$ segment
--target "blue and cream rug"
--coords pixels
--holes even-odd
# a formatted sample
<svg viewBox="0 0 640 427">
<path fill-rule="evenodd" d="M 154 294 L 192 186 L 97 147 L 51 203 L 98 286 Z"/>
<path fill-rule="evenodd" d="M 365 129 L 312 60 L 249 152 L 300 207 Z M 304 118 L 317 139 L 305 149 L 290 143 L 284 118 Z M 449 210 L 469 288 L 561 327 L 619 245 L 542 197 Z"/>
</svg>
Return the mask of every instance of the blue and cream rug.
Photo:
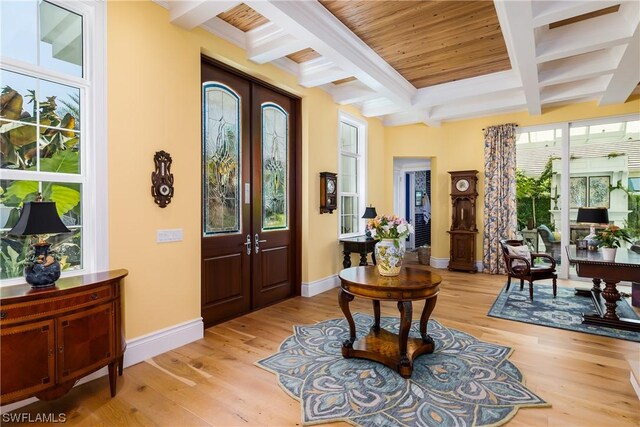
<svg viewBox="0 0 640 427">
<path fill-rule="evenodd" d="M 509 320 L 587 333 L 640 342 L 640 333 L 618 329 L 599 326 L 582 324 L 582 313 L 591 313 L 596 310 L 590 297 L 575 295 L 574 288 L 570 288 L 558 286 L 557 297 L 553 298 L 551 284 L 534 284 L 534 301 L 529 299 L 527 282 L 522 292 L 518 283 L 512 283 L 510 290 L 505 292 L 504 287 L 487 315 Z M 626 301 L 620 300 L 616 311 L 619 317 L 638 319 L 636 314 Z"/>
<path fill-rule="evenodd" d="M 275 373 L 282 388 L 290 395 L 301 402 L 303 423 L 307 425 L 339 421 L 364 426 L 495 426 L 505 423 L 522 407 L 546 407 L 551 406 L 524 386 L 522 373 L 508 359 L 512 349 L 481 341 L 458 330 L 446 328 L 433 319 L 429 321 L 428 332 L 435 342 L 435 353 L 420 356 L 415 360 L 412 379 L 405 379 L 383 364 L 361 359 L 344 359 L 341 354 L 341 343 L 349 337 L 346 319 L 331 319 L 314 325 L 294 326 L 294 335 L 285 340 L 277 353 L 256 363 L 260 367 Z M 365 336 L 373 323 L 372 316 L 356 313 L 357 337 Z M 398 332 L 399 318 L 382 317 L 381 326 L 389 331 Z M 409 335 L 420 338 L 418 324 L 414 322 Z"/>
</svg>

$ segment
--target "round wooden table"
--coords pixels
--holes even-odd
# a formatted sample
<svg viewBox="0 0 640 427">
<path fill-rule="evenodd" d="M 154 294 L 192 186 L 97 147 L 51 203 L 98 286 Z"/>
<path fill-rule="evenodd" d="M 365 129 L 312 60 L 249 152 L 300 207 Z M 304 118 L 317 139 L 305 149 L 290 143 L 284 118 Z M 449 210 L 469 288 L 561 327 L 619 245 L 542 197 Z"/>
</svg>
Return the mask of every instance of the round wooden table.
<svg viewBox="0 0 640 427">
<path fill-rule="evenodd" d="M 382 363 L 395 370 L 406 379 L 411 377 L 414 360 L 420 355 L 434 352 L 434 343 L 427 333 L 427 323 L 436 303 L 441 277 L 429 271 L 417 268 L 403 267 L 398 277 L 386 277 L 379 275 L 375 266 L 361 266 L 343 269 L 339 275 L 341 282 L 339 294 L 339 304 L 349 324 L 350 336 L 342 345 L 342 355 L 346 358 L 362 358 Z M 356 296 L 372 300 L 375 321 L 368 335 L 357 340 L 355 323 L 348 305 Z M 400 322 L 399 335 L 380 328 L 380 301 L 396 301 L 400 314 Z M 412 304 L 413 300 L 425 300 L 425 305 L 420 318 L 420 330 L 421 338 L 408 338 L 412 320 Z"/>
</svg>

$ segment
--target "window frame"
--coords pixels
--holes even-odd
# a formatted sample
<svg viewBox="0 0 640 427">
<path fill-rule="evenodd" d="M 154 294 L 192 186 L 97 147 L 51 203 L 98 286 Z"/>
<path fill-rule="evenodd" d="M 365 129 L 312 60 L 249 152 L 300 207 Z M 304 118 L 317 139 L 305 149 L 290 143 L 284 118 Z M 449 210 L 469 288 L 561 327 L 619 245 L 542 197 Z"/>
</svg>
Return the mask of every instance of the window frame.
<svg viewBox="0 0 640 427">
<path fill-rule="evenodd" d="M 343 111 L 338 111 L 338 159 L 337 202 L 338 224 L 338 235 L 339 239 L 359 236 L 364 234 L 366 230 L 366 220 L 359 217 L 364 213 L 368 195 L 367 188 L 367 157 L 368 135 L 368 127 L 367 122 Z M 348 233 L 342 233 L 342 221 L 343 217 L 342 206 L 342 196 L 356 196 L 358 200 L 357 212 L 358 218 L 358 228 L 356 232 Z M 356 191 L 347 193 L 342 191 L 341 179 L 342 171 L 342 156 L 344 155 L 356 159 L 357 176 L 356 177 Z M 352 126 L 356 128 L 357 142 L 357 154 L 349 152 L 343 151 L 341 145 L 341 141 L 342 123 Z"/>
<path fill-rule="evenodd" d="M 66 277 L 107 270 L 109 268 L 108 171 L 106 76 L 106 7 L 104 2 L 84 2 L 57 0 L 46 0 L 53 4 L 82 16 L 83 46 L 83 77 L 78 77 L 51 70 L 41 66 L 17 60 L 0 55 L 2 69 L 74 87 L 80 90 L 80 118 L 81 124 L 80 174 L 68 174 L 49 172 L 2 169 L 2 180 L 15 180 L 78 183 L 82 185 L 81 207 L 82 217 L 82 268 L 62 273 L 60 277 Z M 3 279 L 0 287 L 24 283 L 24 276 L 10 279 Z"/>
</svg>

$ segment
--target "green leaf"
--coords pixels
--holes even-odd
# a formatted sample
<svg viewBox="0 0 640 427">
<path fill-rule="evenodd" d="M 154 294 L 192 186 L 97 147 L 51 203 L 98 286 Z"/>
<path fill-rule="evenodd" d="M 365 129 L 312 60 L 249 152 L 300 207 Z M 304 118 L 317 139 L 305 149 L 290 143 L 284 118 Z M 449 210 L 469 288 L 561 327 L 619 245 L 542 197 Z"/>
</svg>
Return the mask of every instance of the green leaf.
<svg viewBox="0 0 640 427">
<path fill-rule="evenodd" d="M 63 185 L 51 184 L 49 188 L 45 191 L 46 199 L 50 200 L 56 203 L 57 211 L 59 215 L 63 215 L 79 204 L 81 197 L 80 192 L 77 190 Z"/>
<path fill-rule="evenodd" d="M 43 171 L 63 173 L 72 173 L 77 174 L 79 171 L 79 154 L 77 151 L 65 150 L 55 152 L 51 158 L 40 158 L 40 170 Z"/>
<path fill-rule="evenodd" d="M 4 194 L 0 197 L 0 201 L 5 204 L 11 206 L 20 206 L 27 199 L 30 194 L 34 196 L 30 199 L 35 201 L 35 195 L 38 191 L 38 182 L 34 181 L 15 181 L 10 185 L 8 186 Z M 16 197 L 17 200 L 8 200 Z"/>
</svg>

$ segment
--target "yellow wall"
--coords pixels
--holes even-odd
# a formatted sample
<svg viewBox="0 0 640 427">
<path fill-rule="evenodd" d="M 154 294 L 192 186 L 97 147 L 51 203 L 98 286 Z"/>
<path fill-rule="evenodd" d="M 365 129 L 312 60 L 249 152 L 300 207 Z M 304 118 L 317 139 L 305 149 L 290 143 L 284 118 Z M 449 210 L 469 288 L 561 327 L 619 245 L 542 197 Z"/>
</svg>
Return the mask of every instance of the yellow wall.
<svg viewBox="0 0 640 427">
<path fill-rule="evenodd" d="M 477 207 L 478 236 L 482 236 L 484 184 L 484 153 L 482 129 L 488 126 L 510 123 L 515 123 L 522 127 L 636 113 L 640 112 L 640 98 L 636 96 L 625 104 L 600 107 L 594 102 L 563 106 L 546 109 L 540 116 L 530 116 L 525 112 L 492 116 L 476 119 L 445 123 L 439 128 L 431 128 L 424 125 L 416 125 L 385 128 L 385 168 L 385 207 L 390 213 L 393 209 L 393 159 L 403 157 L 424 157 L 432 159 L 432 196 L 431 200 L 432 214 L 432 257 L 449 259 L 449 235 L 445 232 L 449 229 L 451 216 L 450 189 L 450 176 L 447 171 L 462 170 L 478 170 L 479 201 Z M 482 259 L 482 242 L 480 237 L 476 239 L 476 259 Z"/>
<path fill-rule="evenodd" d="M 130 273 L 125 283 L 125 335 L 129 339 L 200 317 L 200 149 L 200 54 L 204 53 L 302 97 L 302 154 L 303 188 L 302 194 L 303 282 L 312 282 L 335 274 L 341 267 L 340 247 L 337 242 L 337 215 L 319 214 L 319 172 L 337 170 L 338 107 L 326 93 L 319 89 L 308 89 L 298 86 L 294 77 L 270 65 L 259 66 L 246 60 L 245 51 L 202 30 L 185 31 L 169 22 L 168 11 L 151 2 L 125 1 L 109 1 L 107 5 L 109 190 L 109 226 L 110 264 L 112 268 L 127 268 Z M 169 152 L 173 159 L 172 169 L 175 179 L 175 197 L 164 210 L 155 205 L 150 194 L 150 176 L 154 167 L 153 154 L 161 149 Z M 369 120 L 369 170 L 380 169 L 384 148 L 384 130 L 379 120 Z M 381 190 L 384 176 L 381 172 L 369 174 L 370 204 L 384 205 L 384 195 Z M 156 229 L 183 228 L 184 240 L 180 242 L 156 244 Z M 345 112 L 361 117 L 355 109 L 345 108 Z"/>
<path fill-rule="evenodd" d="M 312 282 L 336 274 L 341 268 L 337 214 L 319 214 L 319 172 L 338 170 L 337 136 L 339 108 L 323 90 L 301 88 L 294 77 L 271 65 L 257 65 L 247 60 L 243 50 L 200 29 L 186 31 L 171 24 L 166 10 L 151 1 L 109 1 L 107 5 L 109 190 L 109 226 L 110 264 L 112 268 L 127 268 L 130 274 L 125 283 L 125 336 L 130 339 L 199 317 L 200 313 L 200 84 L 200 54 L 205 54 L 290 92 L 302 98 L 302 231 L 303 240 L 302 257 L 303 282 Z M 557 108 L 537 117 L 528 117 L 525 113 L 499 116 L 446 124 L 439 129 L 418 125 L 384 129 L 378 119 L 368 120 L 368 202 L 377 207 L 380 214 L 392 210 L 392 162 L 394 157 L 431 157 L 433 173 L 433 256 L 448 258 L 449 188 L 448 170 L 482 169 L 482 127 L 514 121 L 522 126 L 566 120 L 638 112 L 638 99 L 622 106 L 598 108 L 591 104 Z M 164 210 L 155 205 L 150 194 L 150 177 L 154 152 L 164 150 L 172 154 L 176 196 Z M 156 230 L 182 227 L 184 234 L 183 242 L 156 244 Z M 344 107 L 345 112 L 361 117 L 354 108 Z"/>
</svg>

